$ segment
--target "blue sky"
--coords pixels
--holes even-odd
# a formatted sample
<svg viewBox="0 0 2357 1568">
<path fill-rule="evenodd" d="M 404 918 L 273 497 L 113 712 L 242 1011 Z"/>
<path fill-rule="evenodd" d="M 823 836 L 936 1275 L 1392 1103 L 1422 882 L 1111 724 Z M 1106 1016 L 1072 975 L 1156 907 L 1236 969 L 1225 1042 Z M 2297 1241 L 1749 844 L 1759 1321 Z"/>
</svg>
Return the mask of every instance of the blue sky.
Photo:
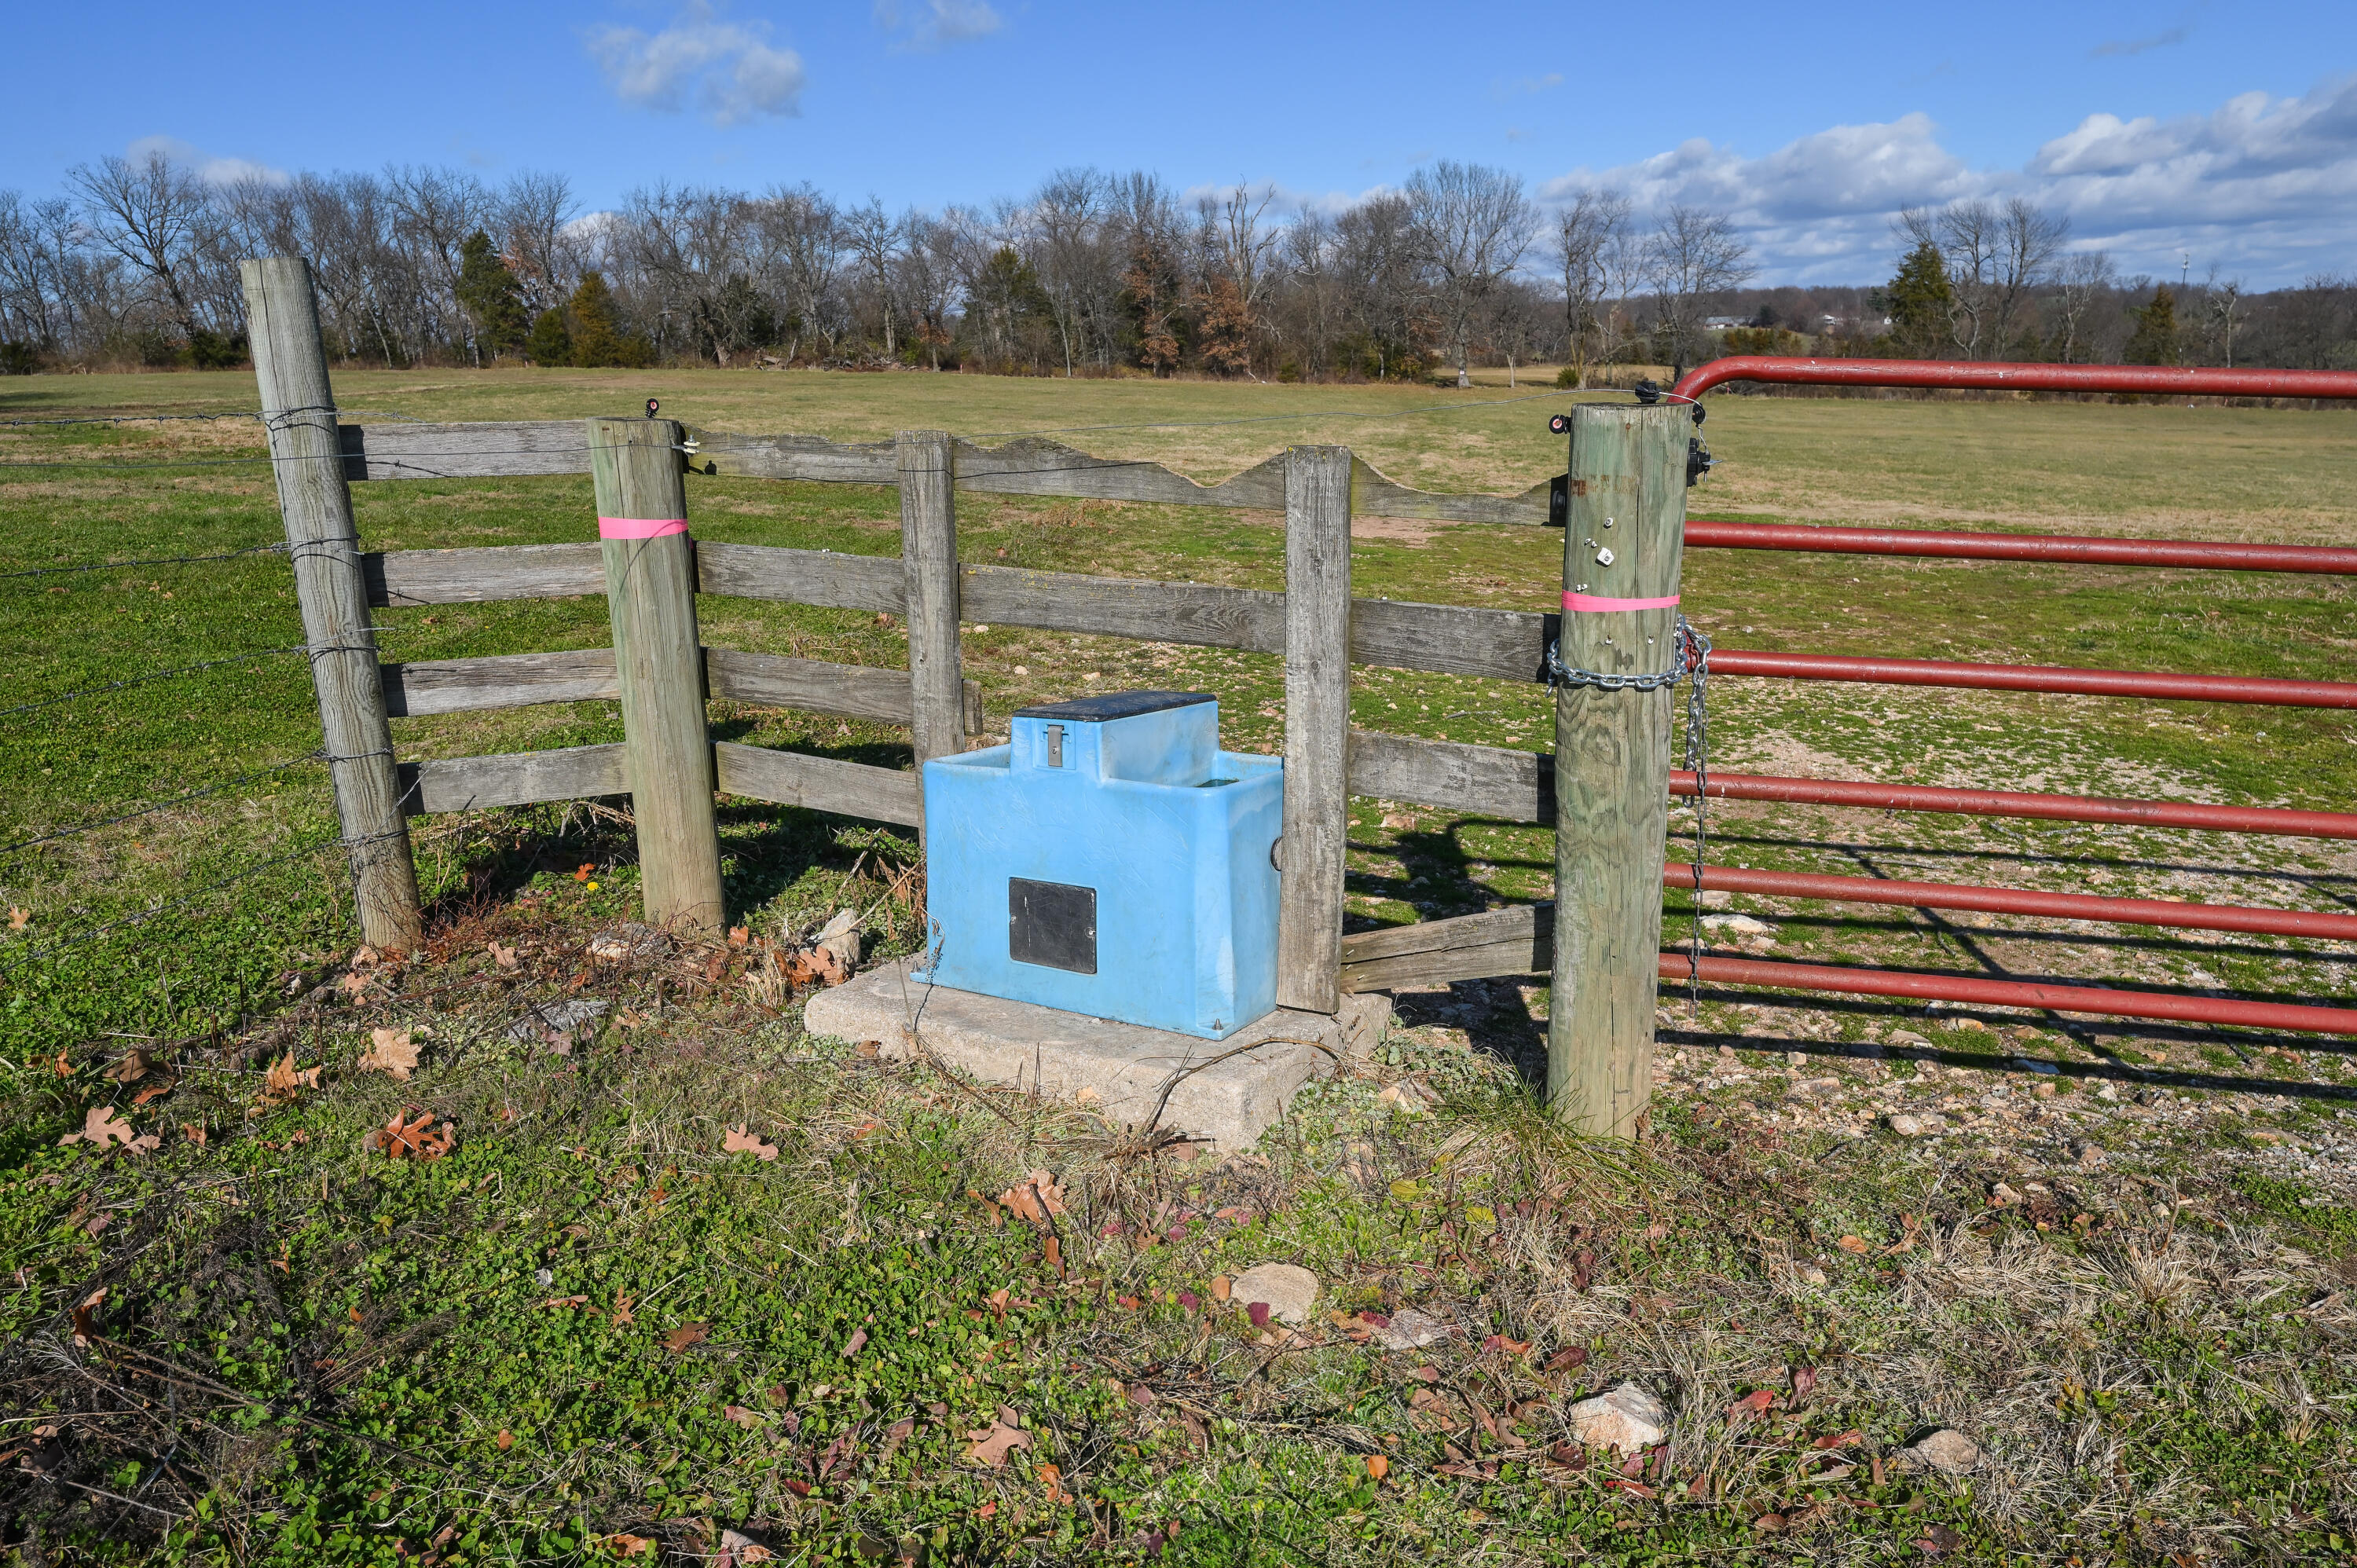
<svg viewBox="0 0 2357 1568">
<path fill-rule="evenodd" d="M 1022 194 L 1063 165 L 1152 168 L 1183 189 L 1248 181 L 1301 201 L 1337 202 L 1404 179 L 1420 162 L 1445 156 L 1513 168 L 1544 198 L 1587 181 L 1622 185 L 1644 205 L 1693 200 L 1731 210 L 1753 242 L 1764 281 L 1874 282 L 1889 274 L 1890 215 L 1901 205 L 2020 192 L 2070 213 L 2078 244 L 2111 248 L 2127 272 L 2223 271 L 2266 287 L 2316 271 L 2357 272 L 2357 4 L 2281 9 L 2223 4 L 1724 5 L 1233 4 L 1076 5 L 1048 0 L 889 0 L 827 5 L 688 0 L 309 7 L 113 0 L 69 54 L 15 73 L 0 112 L 0 186 L 48 194 L 71 165 L 100 154 L 162 145 L 202 171 L 371 169 L 404 161 L 468 166 L 490 181 L 526 168 L 565 173 L 590 210 L 656 178 L 754 188 L 805 179 L 841 198 L 929 207 Z"/>
</svg>

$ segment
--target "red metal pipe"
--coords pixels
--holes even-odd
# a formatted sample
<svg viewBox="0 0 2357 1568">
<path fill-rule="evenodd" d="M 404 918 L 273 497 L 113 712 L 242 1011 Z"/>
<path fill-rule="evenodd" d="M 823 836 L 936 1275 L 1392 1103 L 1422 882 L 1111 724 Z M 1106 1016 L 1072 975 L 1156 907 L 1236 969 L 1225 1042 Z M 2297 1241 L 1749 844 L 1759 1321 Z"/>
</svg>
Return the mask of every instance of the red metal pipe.
<svg viewBox="0 0 2357 1568">
<path fill-rule="evenodd" d="M 1672 390 L 1674 396 L 1691 399 L 1725 381 L 1745 380 L 1791 384 L 2109 393 L 2357 399 L 2357 371 L 1883 360 L 1842 360 L 1774 356 L 1730 356 L 1713 360 L 1684 374 Z"/>
<path fill-rule="evenodd" d="M 1740 522 L 1691 518 L 1684 526 L 1686 546 L 1967 559 L 2009 560 L 2320 574 L 2357 574 L 2357 549 L 2153 539 L 2013 534 L 1837 526 Z"/>
<path fill-rule="evenodd" d="M 2357 940 L 2357 915 L 2046 892 L 2028 890 L 1704 865 L 1701 879 L 1702 889 L 1927 908 L 1956 908 L 2114 923 L 2336 940 Z M 1692 889 L 1696 883 L 1693 865 L 1669 863 L 1663 868 L 1666 887 Z"/>
<path fill-rule="evenodd" d="M 2357 683 L 2057 667 L 2020 666 L 1923 660 L 1873 659 L 1719 649 L 1710 654 L 1710 673 L 1895 684 L 2133 697 L 2322 708 L 2357 708 Z"/>
<path fill-rule="evenodd" d="M 2070 821 L 2220 832 L 2357 840 L 2357 814 L 2113 798 L 1736 774 L 1713 771 L 1709 778 L 1710 798 L 1774 801 L 2029 820 Z M 1670 793 L 1691 798 L 1697 793 L 1695 774 L 1681 769 L 1671 774 Z"/>
<path fill-rule="evenodd" d="M 1706 956 L 1699 961 L 1699 978 L 1716 983 L 1912 998 L 2095 1015 L 2357 1036 L 2357 1009 L 2262 1003 L 1924 973 Z M 1687 954 L 1663 952 L 1657 969 L 1662 980 L 1684 984 L 1690 974 Z"/>
</svg>

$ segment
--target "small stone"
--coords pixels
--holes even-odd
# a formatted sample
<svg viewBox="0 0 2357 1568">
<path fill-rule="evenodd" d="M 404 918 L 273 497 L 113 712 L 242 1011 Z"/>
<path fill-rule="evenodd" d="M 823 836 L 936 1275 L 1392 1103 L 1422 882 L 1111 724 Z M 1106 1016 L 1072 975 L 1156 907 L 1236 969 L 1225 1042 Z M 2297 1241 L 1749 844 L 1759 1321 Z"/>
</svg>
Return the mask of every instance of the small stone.
<svg viewBox="0 0 2357 1568">
<path fill-rule="evenodd" d="M 1744 936 L 1758 936 L 1771 935 L 1776 928 L 1746 914 L 1705 916 L 1702 922 L 1707 929 L 1727 931 Z"/>
<path fill-rule="evenodd" d="M 1393 1315 L 1387 1324 L 1374 1330 L 1372 1337 L 1388 1349 L 1402 1351 L 1421 1348 L 1440 1341 L 1450 1333 L 1449 1326 L 1438 1318 L 1414 1306 L 1408 1306 Z"/>
<path fill-rule="evenodd" d="M 1573 1404 L 1565 1412 L 1566 1424 L 1573 1436 L 1585 1445 L 1633 1455 L 1665 1440 L 1669 1421 L 1668 1411 L 1652 1394 L 1633 1381 L 1625 1381 L 1604 1394 Z"/>
<path fill-rule="evenodd" d="M 1785 1053 L 1786 1063 L 1788 1067 L 1796 1069 L 1805 1066 L 1808 1058 L 1806 1053 L 1795 1049 Z"/>
<path fill-rule="evenodd" d="M 619 961 L 631 957 L 660 954 L 670 947 L 670 940 L 662 933 L 639 922 L 626 922 L 616 930 L 600 933 L 591 938 L 587 945 L 587 955 L 600 961 Z"/>
<path fill-rule="evenodd" d="M 1288 1263 L 1266 1262 L 1245 1271 L 1232 1279 L 1230 1298 L 1249 1307 L 1253 1303 L 1265 1304 L 1271 1316 L 1287 1325 L 1299 1326 L 1308 1321 L 1319 1287 L 1317 1276 L 1306 1268 Z"/>
<path fill-rule="evenodd" d="M 1822 1268 L 1812 1265 L 1803 1267 L 1798 1273 L 1803 1283 L 1813 1287 L 1824 1287 L 1828 1282 L 1828 1277 Z"/>
<path fill-rule="evenodd" d="M 813 946 L 831 954 L 846 975 L 856 969 L 861 951 L 861 938 L 857 927 L 856 910 L 846 908 L 837 912 L 812 940 Z"/>
<path fill-rule="evenodd" d="M 1728 891 L 1720 889 L 1706 890 L 1700 896 L 1700 902 L 1705 908 L 1726 908 L 1731 904 L 1733 894 Z"/>
<path fill-rule="evenodd" d="M 2000 1208 L 2017 1207 L 2024 1201 L 2024 1195 L 2003 1181 L 1993 1184 L 1987 1201 L 1990 1207 Z"/>
<path fill-rule="evenodd" d="M 1948 1127 L 1945 1118 L 1936 1112 L 1892 1112 L 1885 1118 L 1885 1124 L 1897 1135 L 1909 1138 L 1943 1134 Z"/>
<path fill-rule="evenodd" d="M 1943 1428 L 1931 1434 L 1902 1452 L 1916 1463 L 1943 1474 L 1958 1475 L 1967 1473 L 1977 1466 L 1982 1456 L 1981 1450 L 1974 1441 L 1955 1430 Z"/>
<path fill-rule="evenodd" d="M 507 1038 L 521 1041 L 540 1037 L 565 1051 L 576 1037 L 612 1006 L 610 1002 L 603 999 L 577 998 L 569 1001 L 533 1005 L 507 1032 Z"/>
<path fill-rule="evenodd" d="M 1900 1029 L 1892 1031 L 1886 1036 L 1889 1043 L 1895 1046 L 1912 1047 L 1928 1047 L 1931 1044 L 1928 1038 L 1911 1031 Z"/>
</svg>

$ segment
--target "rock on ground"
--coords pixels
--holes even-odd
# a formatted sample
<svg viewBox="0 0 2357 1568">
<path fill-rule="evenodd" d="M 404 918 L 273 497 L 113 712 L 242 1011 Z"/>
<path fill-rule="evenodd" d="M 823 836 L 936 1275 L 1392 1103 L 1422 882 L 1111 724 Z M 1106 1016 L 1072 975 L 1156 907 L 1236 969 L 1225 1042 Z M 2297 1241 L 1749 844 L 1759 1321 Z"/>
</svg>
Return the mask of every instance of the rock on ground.
<svg viewBox="0 0 2357 1568">
<path fill-rule="evenodd" d="M 1632 1381 L 1626 1381 L 1605 1393 L 1572 1405 L 1564 1414 L 1571 1434 L 1585 1444 L 1631 1455 L 1666 1439 L 1669 1418 L 1666 1409 L 1651 1392 Z"/>
<path fill-rule="evenodd" d="M 1896 1112 L 1886 1117 L 1887 1124 L 1893 1133 L 1902 1137 L 1916 1137 L 1945 1133 L 1949 1128 L 1943 1116 L 1930 1112 L 1920 1113 Z"/>
<path fill-rule="evenodd" d="M 1981 1459 L 1981 1450 L 1973 1440 L 1952 1429 L 1941 1429 L 1929 1434 L 1902 1452 L 1923 1466 L 1943 1474 L 1963 1474 L 1974 1468 Z"/>
<path fill-rule="evenodd" d="M 1254 1303 L 1267 1304 L 1270 1316 L 1286 1325 L 1298 1326 L 1307 1322 L 1319 1286 L 1317 1276 L 1305 1268 L 1277 1262 L 1259 1264 L 1236 1276 L 1232 1283 L 1231 1300 L 1248 1308 Z"/>
<path fill-rule="evenodd" d="M 1409 1305 L 1393 1315 L 1387 1324 L 1374 1331 L 1374 1338 L 1389 1349 L 1403 1351 L 1425 1348 L 1444 1339 L 1451 1330 L 1447 1323 L 1417 1308 Z"/>
</svg>

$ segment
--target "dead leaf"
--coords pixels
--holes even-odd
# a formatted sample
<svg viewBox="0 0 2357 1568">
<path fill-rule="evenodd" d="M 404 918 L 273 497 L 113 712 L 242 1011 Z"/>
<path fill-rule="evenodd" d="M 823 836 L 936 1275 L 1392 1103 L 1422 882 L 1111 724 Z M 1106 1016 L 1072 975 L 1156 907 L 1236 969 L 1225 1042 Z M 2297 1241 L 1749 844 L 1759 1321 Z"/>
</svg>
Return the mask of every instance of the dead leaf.
<svg viewBox="0 0 2357 1568">
<path fill-rule="evenodd" d="M 730 947 L 742 948 L 748 946 L 750 940 L 751 934 L 748 927 L 741 925 L 730 928 L 727 932 L 727 942 Z"/>
<path fill-rule="evenodd" d="M 1924 1535 L 1912 1543 L 1928 1555 L 1937 1556 L 1954 1550 L 1964 1542 L 1962 1534 L 1951 1527 L 1943 1524 L 1935 1524 L 1926 1528 Z"/>
<path fill-rule="evenodd" d="M 134 1107 L 142 1106 L 170 1092 L 177 1085 L 177 1079 L 166 1079 L 138 1090 L 133 1097 Z"/>
<path fill-rule="evenodd" d="M 137 1137 L 129 1122 L 114 1120 L 113 1108 L 101 1105 L 91 1107 L 86 1113 L 84 1128 L 81 1133 L 65 1134 L 59 1140 L 61 1146 L 87 1141 L 102 1148 L 112 1142 L 130 1146 Z"/>
<path fill-rule="evenodd" d="M 22 907 L 11 906 L 7 912 L 10 930 L 15 931 L 23 931 L 28 925 L 31 918 L 29 910 Z"/>
<path fill-rule="evenodd" d="M 78 1346 L 86 1348 L 90 1339 L 95 1337 L 94 1312 L 107 1298 L 108 1287 L 101 1286 L 76 1306 L 71 1316 L 74 1340 Z M 53 1428 L 47 1432 L 36 1429 L 35 1436 L 53 1435 Z"/>
<path fill-rule="evenodd" d="M 193 1142 L 200 1148 L 207 1144 L 207 1130 L 201 1124 L 184 1122 L 179 1126 L 184 1137 Z"/>
<path fill-rule="evenodd" d="M 501 1429 L 495 1436 L 495 1445 L 500 1452 L 506 1452 L 511 1448 L 513 1442 L 512 1433 L 507 1429 Z"/>
<path fill-rule="evenodd" d="M 1003 1467 L 1011 1448 L 1031 1448 L 1033 1436 L 1019 1426 L 1016 1412 L 1001 1406 L 997 1418 L 990 1427 L 971 1432 L 967 1435 L 971 1444 L 963 1456 L 966 1461 L 979 1463 L 992 1468 Z"/>
<path fill-rule="evenodd" d="M 608 1538 L 608 1542 L 616 1555 L 627 1557 L 652 1552 L 658 1543 L 653 1540 L 625 1532 Z"/>
<path fill-rule="evenodd" d="M 763 1427 L 768 1423 L 760 1413 L 748 1408 L 734 1404 L 724 1406 L 724 1418 L 748 1430 Z"/>
<path fill-rule="evenodd" d="M 1365 1467 L 1371 1478 L 1379 1482 L 1384 1479 L 1388 1474 L 1389 1463 L 1387 1456 L 1379 1454 L 1365 1456 Z"/>
<path fill-rule="evenodd" d="M 289 1049 L 285 1056 L 273 1063 L 265 1075 L 263 1098 L 266 1101 L 282 1101 L 293 1099 L 301 1087 L 317 1088 L 321 1069 L 316 1067 L 299 1070 L 296 1069 L 293 1050 Z"/>
<path fill-rule="evenodd" d="M 62 1078 L 70 1077 L 76 1069 L 70 1063 L 66 1051 L 61 1049 L 55 1059 L 54 1069 L 56 1076 Z"/>
<path fill-rule="evenodd" d="M 609 1324 L 615 1327 L 634 1324 L 634 1298 L 618 1294 L 612 1312 L 609 1317 Z"/>
<path fill-rule="evenodd" d="M 867 1343 L 869 1337 L 866 1329 L 862 1327 L 855 1330 L 842 1351 L 842 1356 L 845 1359 L 856 1358 Z"/>
<path fill-rule="evenodd" d="M 1757 1391 L 1731 1403 L 1727 1410 L 1727 1418 L 1732 1424 L 1756 1419 L 1765 1414 L 1775 1402 L 1777 1397 L 1772 1391 L 1763 1389 Z"/>
<path fill-rule="evenodd" d="M 424 1162 L 437 1159 L 447 1154 L 455 1143 L 455 1130 L 446 1122 L 437 1132 L 428 1132 L 431 1115 L 408 1106 L 404 1111 L 396 1112 L 378 1135 L 389 1159 L 397 1160 L 413 1156 Z M 414 1122 L 405 1122 L 404 1118 L 409 1112 L 417 1115 Z"/>
<path fill-rule="evenodd" d="M 346 973 L 337 983 L 347 993 L 355 996 L 365 991 L 371 983 L 371 976 L 354 972 Z"/>
<path fill-rule="evenodd" d="M 1229 1276 L 1222 1274 L 1214 1276 L 1210 1284 L 1210 1292 L 1214 1300 L 1224 1302 L 1230 1300 L 1232 1295 L 1232 1284 Z"/>
<path fill-rule="evenodd" d="M 145 1076 L 155 1064 L 152 1056 L 143 1048 L 135 1048 L 124 1056 L 108 1076 L 117 1082 L 125 1085 L 135 1082 Z"/>
<path fill-rule="evenodd" d="M 665 1337 L 662 1342 L 667 1349 L 673 1353 L 680 1353 L 696 1344 L 705 1341 L 708 1337 L 708 1325 L 700 1321 L 683 1325 Z"/>
<path fill-rule="evenodd" d="M 1060 1240 L 1052 1235 L 1045 1239 L 1042 1249 L 1044 1262 L 1061 1279 L 1065 1273 L 1060 1252 Z"/>
<path fill-rule="evenodd" d="M 1847 1446 L 1860 1441 L 1862 1434 L 1860 1431 L 1853 1429 L 1815 1439 L 1812 1447 L 1818 1450 L 1830 1450 Z"/>
<path fill-rule="evenodd" d="M 1054 1464 L 1042 1462 L 1036 1466 L 1034 1475 L 1044 1483 L 1048 1500 L 1051 1505 L 1069 1503 L 1071 1498 L 1060 1487 L 1060 1468 Z"/>
<path fill-rule="evenodd" d="M 1579 1368 L 1587 1363 L 1589 1353 L 1587 1347 L 1574 1346 L 1558 1350 L 1544 1364 L 1543 1370 L 1551 1373 Z"/>
<path fill-rule="evenodd" d="M 1799 1367 L 1792 1369 L 1791 1375 L 1794 1402 L 1807 1400 L 1813 1392 L 1818 1380 L 1818 1373 L 1813 1367 Z"/>
<path fill-rule="evenodd" d="M 749 1133 L 746 1125 L 740 1124 L 727 1129 L 724 1140 L 724 1152 L 749 1152 L 764 1162 L 773 1161 L 778 1157 L 779 1150 L 775 1145 L 765 1143 Z"/>
<path fill-rule="evenodd" d="M 413 1043 L 413 1029 L 380 1027 L 371 1030 L 372 1047 L 359 1058 L 357 1065 L 361 1070 L 387 1072 L 398 1081 L 407 1081 L 419 1064 L 419 1047 Z"/>
<path fill-rule="evenodd" d="M 1869 1244 L 1861 1238 L 1855 1235 L 1843 1235 L 1836 1243 L 1840 1250 L 1854 1255 L 1861 1255 L 1869 1250 Z"/>
<path fill-rule="evenodd" d="M 518 967 L 517 950 L 511 946 L 503 947 L 495 940 L 489 944 L 488 950 L 498 968 L 511 970 Z"/>
<path fill-rule="evenodd" d="M 1045 1170 L 1034 1169 L 1021 1181 L 1000 1196 L 997 1202 L 1036 1226 L 1047 1226 L 1049 1216 L 1065 1213 L 1064 1191 Z"/>
<path fill-rule="evenodd" d="M 736 1530 L 724 1529 L 720 1533 L 721 1552 L 715 1568 L 741 1568 L 745 1565 L 773 1561 L 776 1555 L 770 1548 Z"/>
<path fill-rule="evenodd" d="M 111 1225 L 114 1216 L 109 1211 L 102 1210 L 91 1218 L 83 1227 L 85 1233 L 92 1237 L 96 1236 Z"/>
</svg>

